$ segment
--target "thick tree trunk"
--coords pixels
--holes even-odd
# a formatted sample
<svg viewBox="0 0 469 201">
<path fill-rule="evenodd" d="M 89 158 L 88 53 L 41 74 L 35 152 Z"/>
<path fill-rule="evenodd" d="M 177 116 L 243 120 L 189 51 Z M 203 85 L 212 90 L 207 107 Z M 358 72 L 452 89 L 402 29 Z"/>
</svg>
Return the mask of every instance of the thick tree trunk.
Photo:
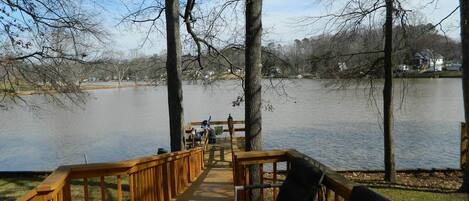
<svg viewBox="0 0 469 201">
<path fill-rule="evenodd" d="M 461 32 L 462 56 L 462 65 L 463 69 L 462 84 L 463 93 L 464 109 L 465 119 L 466 125 L 469 125 L 469 66 L 469 23 L 469 8 L 467 0 L 460 0 Z M 466 165 L 464 169 L 463 183 L 460 190 L 464 192 L 469 192 L 469 165 Z M 469 154 L 467 154 L 466 161 L 469 161 Z M 469 148 L 469 143 L 467 145 Z M 466 130 L 469 132 L 469 129 Z"/>
<path fill-rule="evenodd" d="M 261 47 L 262 25 L 261 21 L 262 5 L 262 0 L 246 0 L 246 40 L 245 63 L 246 67 L 245 71 L 245 96 L 246 100 L 245 105 L 245 114 L 246 136 L 245 147 L 246 151 L 258 150 L 262 150 L 262 138 L 261 133 L 262 129 L 261 100 L 261 80 L 262 78 L 261 73 L 262 69 L 261 58 Z M 259 166 L 251 166 L 250 171 L 252 174 L 251 180 L 255 183 L 260 183 Z M 251 200 L 255 201 L 260 200 L 259 190 L 253 190 L 251 194 Z"/>
<path fill-rule="evenodd" d="M 262 150 L 262 143 L 261 132 L 262 128 L 261 121 L 262 123 L 261 106 L 261 78 L 262 80 L 261 72 L 262 68 L 261 59 L 261 37 L 262 31 L 261 18 L 262 0 L 247 0 L 246 5 L 246 45 L 245 58 L 246 62 L 245 77 L 245 95 L 246 99 L 245 106 L 246 136 L 246 151 L 257 150 Z"/>
<path fill-rule="evenodd" d="M 184 149 L 184 142 L 183 138 L 184 134 L 183 126 L 184 122 L 183 114 L 183 96 L 181 76 L 181 56 L 182 52 L 180 39 L 179 24 L 179 0 L 166 0 L 165 3 L 166 7 L 165 11 L 166 19 L 167 41 L 167 60 L 166 64 L 167 74 L 168 99 L 170 127 L 170 138 L 171 150 L 172 152 Z"/>
<path fill-rule="evenodd" d="M 396 174 L 395 168 L 394 153 L 394 145 L 392 133 L 393 127 L 393 88 L 392 84 L 393 80 L 392 63 L 392 50 L 393 8 L 393 0 L 386 0 L 386 13 L 385 32 L 384 63 L 385 75 L 385 80 L 383 94 L 384 130 L 384 152 L 385 174 L 385 181 L 391 182 L 395 182 Z"/>
<path fill-rule="evenodd" d="M 261 45 L 262 31 L 262 0 L 246 0 L 246 50 L 245 54 L 246 62 L 246 72 L 245 76 L 246 84 L 244 93 L 246 97 L 245 113 L 246 129 L 246 151 L 262 150 L 262 137 L 261 133 L 262 129 L 262 101 L 261 97 L 262 75 Z M 258 164 L 250 167 L 251 177 L 251 181 L 255 184 L 260 184 L 260 173 Z M 252 201 L 256 201 L 260 200 L 260 190 L 252 190 L 250 196 Z"/>
</svg>

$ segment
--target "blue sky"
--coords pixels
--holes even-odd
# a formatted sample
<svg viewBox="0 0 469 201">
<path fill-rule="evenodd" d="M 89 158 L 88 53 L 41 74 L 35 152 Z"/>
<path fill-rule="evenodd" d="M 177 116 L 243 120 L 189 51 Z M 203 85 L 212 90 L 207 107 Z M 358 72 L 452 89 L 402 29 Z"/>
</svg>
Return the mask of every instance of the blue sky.
<svg viewBox="0 0 469 201">
<path fill-rule="evenodd" d="M 318 16 L 326 14 L 335 10 L 341 7 L 341 0 L 275 0 L 263 0 L 263 27 L 268 33 L 264 35 L 264 42 L 275 42 L 283 44 L 291 43 L 295 39 L 300 39 L 313 36 L 319 34 L 324 28 L 322 24 L 316 24 L 305 27 L 297 23 L 297 20 L 309 16 Z M 125 26 L 116 27 L 117 20 L 125 11 L 124 6 L 119 6 L 124 0 L 115 0 L 118 2 L 110 3 L 105 3 L 102 5 L 106 10 L 103 15 L 110 14 L 104 22 L 111 34 L 112 41 L 110 48 L 117 49 L 126 52 L 137 48 L 139 53 L 149 55 L 156 53 L 160 54 L 165 51 L 165 37 L 155 32 L 150 43 L 148 43 L 142 48 L 139 47 L 144 36 L 143 32 L 144 28 L 140 30 L 127 30 Z M 404 5 L 414 13 L 424 16 L 421 21 L 427 23 L 437 23 L 459 5 L 457 0 L 439 0 L 437 4 L 427 5 L 431 0 L 404 0 Z M 459 12 L 457 12 L 443 23 L 443 27 L 449 37 L 459 40 Z M 327 2 L 334 2 L 331 7 Z M 185 31 L 184 27 L 181 27 L 181 32 Z M 209 0 L 204 1 L 209 3 Z"/>
</svg>

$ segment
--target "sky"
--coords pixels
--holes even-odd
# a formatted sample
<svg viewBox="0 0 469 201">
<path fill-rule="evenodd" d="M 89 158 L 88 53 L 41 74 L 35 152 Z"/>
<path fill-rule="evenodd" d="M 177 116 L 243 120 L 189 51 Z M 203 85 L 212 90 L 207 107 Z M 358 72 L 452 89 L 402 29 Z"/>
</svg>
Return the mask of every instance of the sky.
<svg viewBox="0 0 469 201">
<path fill-rule="evenodd" d="M 306 17 L 326 15 L 342 7 L 341 0 L 263 0 L 263 13 L 262 20 L 264 32 L 263 39 L 263 43 L 274 42 L 284 45 L 290 44 L 296 39 L 301 39 L 311 37 L 320 34 L 325 25 L 319 23 L 305 26 L 297 21 Z M 110 48 L 119 50 L 127 53 L 131 52 L 145 55 L 160 54 L 165 51 L 166 45 L 165 38 L 163 34 L 155 32 L 152 36 L 151 41 L 141 46 L 144 35 L 145 28 L 138 30 L 134 29 L 130 30 L 125 26 L 117 26 L 119 20 L 126 11 L 122 5 L 122 0 L 113 3 L 101 5 L 105 8 L 103 15 L 110 16 L 103 21 L 109 32 L 111 41 Z M 457 0 L 440 0 L 433 4 L 427 5 L 431 0 L 403 0 L 404 6 L 413 13 L 418 13 L 419 16 L 423 16 L 420 20 L 425 23 L 438 23 L 459 5 Z M 459 41 L 459 10 L 442 23 L 442 27 L 448 36 Z M 329 1 L 335 2 L 331 5 L 326 2 Z M 185 28 L 181 27 L 181 32 L 185 32 Z M 211 0 L 206 0 L 203 2 L 208 2 Z"/>
</svg>

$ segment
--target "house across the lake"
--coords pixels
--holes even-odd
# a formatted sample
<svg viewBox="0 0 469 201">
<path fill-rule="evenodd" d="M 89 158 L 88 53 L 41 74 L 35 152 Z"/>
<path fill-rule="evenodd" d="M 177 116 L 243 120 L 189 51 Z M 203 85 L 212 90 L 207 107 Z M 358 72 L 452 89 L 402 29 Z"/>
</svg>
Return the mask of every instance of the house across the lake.
<svg viewBox="0 0 469 201">
<path fill-rule="evenodd" d="M 415 57 L 417 69 L 421 72 L 432 71 L 442 71 L 444 66 L 444 57 L 440 54 L 437 53 L 432 50 L 428 49 L 425 49 L 421 51 L 417 53 L 416 53 Z"/>
</svg>

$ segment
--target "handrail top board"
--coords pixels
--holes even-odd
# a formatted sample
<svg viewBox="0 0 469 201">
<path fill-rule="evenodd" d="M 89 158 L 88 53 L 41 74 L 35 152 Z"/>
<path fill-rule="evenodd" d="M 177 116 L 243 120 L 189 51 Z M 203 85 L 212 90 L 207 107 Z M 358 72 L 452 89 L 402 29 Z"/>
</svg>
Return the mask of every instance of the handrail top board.
<svg viewBox="0 0 469 201">
<path fill-rule="evenodd" d="M 269 150 L 267 151 L 252 151 L 238 152 L 235 154 L 237 159 L 239 160 L 256 158 L 269 157 L 276 157 L 285 156 L 290 150 Z"/>
<path fill-rule="evenodd" d="M 61 166 L 55 170 L 52 174 L 47 177 L 46 178 L 42 183 L 37 186 L 35 190 L 38 192 L 48 191 L 52 191 L 55 189 L 60 187 L 66 180 L 66 179 L 70 173 L 70 168 L 69 168 L 65 166 Z"/>
</svg>

